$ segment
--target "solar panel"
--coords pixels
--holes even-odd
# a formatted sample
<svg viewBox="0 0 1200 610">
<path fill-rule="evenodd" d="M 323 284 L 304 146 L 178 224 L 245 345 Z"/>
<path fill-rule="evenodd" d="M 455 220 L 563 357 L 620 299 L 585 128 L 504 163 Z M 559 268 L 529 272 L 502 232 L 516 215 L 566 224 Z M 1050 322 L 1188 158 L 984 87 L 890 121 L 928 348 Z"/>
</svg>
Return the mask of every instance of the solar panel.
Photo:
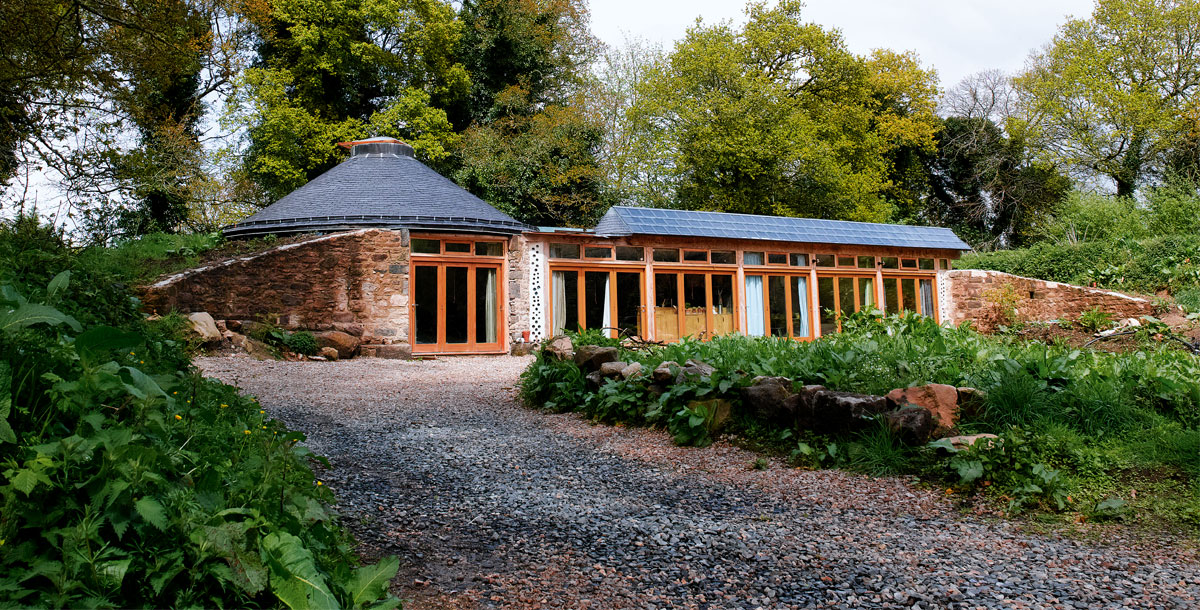
<svg viewBox="0 0 1200 610">
<path fill-rule="evenodd" d="M 947 228 L 770 216 L 623 206 L 613 206 L 594 228 L 597 235 L 610 236 L 641 234 L 777 241 L 963 250 L 970 250 L 969 246 Z"/>
</svg>

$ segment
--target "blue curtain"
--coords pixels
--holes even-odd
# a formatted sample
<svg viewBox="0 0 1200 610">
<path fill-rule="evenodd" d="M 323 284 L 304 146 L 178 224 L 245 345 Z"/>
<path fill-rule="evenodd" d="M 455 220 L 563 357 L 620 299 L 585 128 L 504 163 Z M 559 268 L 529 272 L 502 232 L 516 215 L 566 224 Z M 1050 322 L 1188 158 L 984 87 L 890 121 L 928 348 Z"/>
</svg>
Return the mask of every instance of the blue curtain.
<svg viewBox="0 0 1200 610">
<path fill-rule="evenodd" d="M 747 336 L 765 336 L 763 281 L 762 276 L 755 276 L 747 275 L 745 279 L 746 307 L 747 315 Z"/>
</svg>

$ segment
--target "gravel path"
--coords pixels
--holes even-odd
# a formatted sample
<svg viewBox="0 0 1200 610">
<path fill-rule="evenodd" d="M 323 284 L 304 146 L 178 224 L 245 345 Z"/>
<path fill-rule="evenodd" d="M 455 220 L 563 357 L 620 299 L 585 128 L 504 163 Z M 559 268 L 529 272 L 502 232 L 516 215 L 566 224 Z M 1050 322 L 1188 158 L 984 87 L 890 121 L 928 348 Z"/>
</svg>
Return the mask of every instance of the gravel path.
<svg viewBox="0 0 1200 610">
<path fill-rule="evenodd" d="M 1104 544 L 1023 531 L 1017 524 L 959 517 L 945 500 L 898 479 L 872 479 L 835 471 L 802 471 L 774 463 L 766 472 L 748 469 L 756 455 L 720 442 L 706 449 L 677 448 L 659 431 L 592 425 L 576 416 L 540 414 L 516 405 L 512 388 L 529 358 L 462 357 L 428 361 L 261 362 L 243 358 L 209 358 L 198 361 L 205 372 L 257 395 L 270 414 L 309 434 L 309 446 L 330 458 L 333 468 L 321 475 L 340 497 L 339 509 L 368 556 L 399 554 L 403 566 L 393 588 L 415 608 L 792 608 L 823 607 L 950 608 L 1200 608 L 1200 564 L 1193 544 L 1176 541 L 1123 540 L 1111 533 Z"/>
</svg>

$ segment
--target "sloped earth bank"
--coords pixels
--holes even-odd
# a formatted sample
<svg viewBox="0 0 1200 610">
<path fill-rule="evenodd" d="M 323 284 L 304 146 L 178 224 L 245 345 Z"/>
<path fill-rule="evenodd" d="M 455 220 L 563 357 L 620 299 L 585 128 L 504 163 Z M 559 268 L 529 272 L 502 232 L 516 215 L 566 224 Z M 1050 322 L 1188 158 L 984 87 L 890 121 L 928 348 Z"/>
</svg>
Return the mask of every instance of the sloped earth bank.
<svg viewBox="0 0 1200 610">
<path fill-rule="evenodd" d="M 198 362 L 206 372 L 258 396 L 270 414 L 309 434 L 309 446 L 330 458 L 333 468 L 321 475 L 340 497 L 340 510 L 367 558 L 396 553 L 403 564 L 393 588 L 415 608 L 723 608 L 881 607 L 904 608 L 1108 608 L 1113 607 L 1194 608 L 1200 605 L 1200 565 L 1191 542 L 1176 540 L 1123 539 L 1119 530 L 1105 530 L 1103 543 L 1023 531 L 1020 524 L 959 517 L 946 499 L 897 479 L 872 479 L 834 471 L 806 472 L 775 463 L 766 471 L 749 470 L 755 454 L 721 443 L 705 449 L 676 448 L 661 432 L 593 425 L 573 415 L 549 415 L 522 408 L 515 402 L 513 386 L 529 358 L 457 358 L 428 361 L 259 362 L 246 358 L 208 358 Z"/>
</svg>

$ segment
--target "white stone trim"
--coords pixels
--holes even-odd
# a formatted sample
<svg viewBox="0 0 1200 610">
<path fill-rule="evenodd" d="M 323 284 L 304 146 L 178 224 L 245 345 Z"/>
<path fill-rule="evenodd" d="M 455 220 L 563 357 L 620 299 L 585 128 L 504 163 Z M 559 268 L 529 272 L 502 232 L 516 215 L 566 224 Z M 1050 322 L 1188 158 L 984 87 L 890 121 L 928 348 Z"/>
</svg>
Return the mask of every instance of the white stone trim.
<svg viewBox="0 0 1200 610">
<path fill-rule="evenodd" d="M 950 276 L 948 270 L 938 270 L 937 275 L 939 319 L 942 325 L 946 325 L 953 324 L 949 317 L 953 309 L 952 298 L 952 289 Z"/>
</svg>

